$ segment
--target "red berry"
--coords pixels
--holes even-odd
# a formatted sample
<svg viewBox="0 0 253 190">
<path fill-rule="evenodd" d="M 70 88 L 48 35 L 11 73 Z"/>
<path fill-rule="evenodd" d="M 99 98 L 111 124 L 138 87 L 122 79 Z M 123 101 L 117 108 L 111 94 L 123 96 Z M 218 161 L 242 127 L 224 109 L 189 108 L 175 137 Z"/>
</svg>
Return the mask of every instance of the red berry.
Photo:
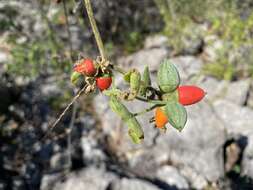
<svg viewBox="0 0 253 190">
<path fill-rule="evenodd" d="M 96 70 L 95 66 L 93 62 L 93 60 L 86 58 L 88 59 L 83 59 L 80 63 L 74 66 L 74 71 L 81 73 L 87 76 L 94 76 L 96 74 Z"/>
<path fill-rule="evenodd" d="M 102 91 L 109 88 L 112 82 L 112 78 L 109 76 L 103 76 L 105 77 L 100 77 L 96 78 L 96 84 L 98 88 Z"/>
<path fill-rule="evenodd" d="M 194 104 L 198 102 L 204 97 L 206 93 L 200 88 L 196 86 L 179 86 L 178 88 L 179 102 L 183 105 L 189 105 Z"/>
</svg>

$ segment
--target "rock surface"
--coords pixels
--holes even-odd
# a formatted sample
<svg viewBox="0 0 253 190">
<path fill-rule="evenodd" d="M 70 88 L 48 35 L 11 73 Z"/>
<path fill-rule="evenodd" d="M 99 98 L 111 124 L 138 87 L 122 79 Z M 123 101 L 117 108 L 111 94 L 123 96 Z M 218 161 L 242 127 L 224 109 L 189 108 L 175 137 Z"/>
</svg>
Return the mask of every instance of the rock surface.
<svg viewBox="0 0 253 190">
<path fill-rule="evenodd" d="M 212 108 L 206 103 L 202 102 L 203 103 L 187 108 L 188 114 L 188 120 L 184 130 L 180 133 L 173 128 L 169 128 L 167 134 L 159 136 L 157 143 L 157 149 L 163 153 L 167 152 L 171 161 L 177 165 L 189 167 L 194 171 L 202 176 L 209 181 L 215 181 L 224 175 L 223 167 L 224 167 L 222 151 L 222 147 L 225 142 L 226 138 L 226 132 L 224 128 L 223 123 L 221 123 L 213 112 Z"/>
<path fill-rule="evenodd" d="M 158 169 L 157 174 L 158 179 L 159 179 L 167 183 L 168 184 L 176 186 L 176 188 L 181 189 L 189 189 L 189 185 L 186 179 L 181 175 L 177 169 L 171 166 L 162 166 L 162 167 Z"/>
<path fill-rule="evenodd" d="M 105 190 L 112 181 L 117 179 L 117 177 L 112 173 L 106 172 L 103 168 L 99 168 L 91 167 L 85 169 L 78 173 L 69 174 L 66 181 L 64 182 L 55 184 L 53 190 L 59 190 L 57 189 L 68 190 L 80 190 L 84 189 L 95 190 Z"/>
<path fill-rule="evenodd" d="M 161 189 L 150 183 L 142 180 L 136 179 L 130 179 L 124 178 L 119 181 L 113 184 L 111 189 L 114 190 L 145 190 L 161 190 Z"/>
</svg>

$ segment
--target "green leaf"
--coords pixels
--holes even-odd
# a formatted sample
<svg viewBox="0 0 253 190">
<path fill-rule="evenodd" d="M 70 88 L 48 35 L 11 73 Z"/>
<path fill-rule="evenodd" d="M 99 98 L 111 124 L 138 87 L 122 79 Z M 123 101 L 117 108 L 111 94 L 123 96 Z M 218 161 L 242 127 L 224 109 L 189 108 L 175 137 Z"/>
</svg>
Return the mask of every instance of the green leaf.
<svg viewBox="0 0 253 190">
<path fill-rule="evenodd" d="M 142 128 L 139 123 L 135 117 L 132 117 L 131 119 L 126 122 L 126 123 L 128 127 L 128 133 L 132 141 L 136 144 L 138 144 L 142 142 L 144 138 L 144 133 L 142 129 Z"/>
<path fill-rule="evenodd" d="M 113 112 L 114 112 L 125 122 L 127 122 L 130 118 L 131 120 L 132 115 L 123 103 L 121 103 L 120 99 L 119 99 L 115 96 L 111 96 L 109 103 L 109 105 Z"/>
<path fill-rule="evenodd" d="M 163 92 L 167 93 L 175 91 L 178 86 L 179 86 L 180 82 L 180 77 L 177 68 L 168 60 L 164 60 L 160 65 L 158 71 L 158 84 L 160 88 Z"/>
<path fill-rule="evenodd" d="M 187 119 L 187 114 L 186 110 L 180 103 L 176 102 L 170 102 L 168 103 L 167 103 L 164 109 L 165 112 L 168 118 L 169 123 L 175 128 L 181 132 L 183 129 L 186 123 Z"/>
<path fill-rule="evenodd" d="M 114 96 L 111 96 L 110 100 L 109 105 L 111 108 L 117 115 L 121 117 L 121 119 L 125 122 L 128 127 L 128 133 L 132 141 L 137 144 L 142 142 L 144 138 L 144 133 L 139 123 L 132 113 L 129 111 L 125 105 L 121 103 L 119 99 Z"/>
</svg>

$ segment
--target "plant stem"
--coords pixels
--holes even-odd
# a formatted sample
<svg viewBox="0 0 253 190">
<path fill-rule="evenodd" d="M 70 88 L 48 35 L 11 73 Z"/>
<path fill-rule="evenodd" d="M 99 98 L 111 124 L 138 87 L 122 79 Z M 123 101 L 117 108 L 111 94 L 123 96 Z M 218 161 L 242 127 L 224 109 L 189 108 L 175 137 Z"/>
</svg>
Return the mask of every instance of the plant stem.
<svg viewBox="0 0 253 190">
<path fill-rule="evenodd" d="M 159 105 L 155 104 L 157 105 L 154 105 L 140 112 L 135 113 L 132 115 L 137 116 L 142 115 L 151 111 L 157 107 L 159 107 Z"/>
<path fill-rule="evenodd" d="M 68 105 L 66 107 L 64 110 L 57 119 L 49 128 L 47 132 L 41 139 L 42 141 L 46 138 L 49 133 L 50 132 L 54 129 L 61 120 L 72 105 L 81 95 L 84 91 L 85 92 L 86 89 L 88 85 L 85 85 L 82 89 L 78 91 L 78 92 Z"/>
<path fill-rule="evenodd" d="M 113 70 L 114 70 L 120 73 L 120 74 L 124 75 L 127 73 L 124 71 L 125 70 L 117 66 L 113 65 L 111 65 Z"/>
<path fill-rule="evenodd" d="M 103 60 L 106 60 L 106 56 L 103 43 L 101 37 L 101 36 L 97 27 L 96 21 L 95 20 L 94 15 L 90 1 L 91 0 L 83 0 L 85 5 L 86 9 L 89 19 L 92 29 L 93 33 L 95 37 L 98 48 L 101 56 Z"/>
<path fill-rule="evenodd" d="M 146 102 L 159 105 L 161 106 L 166 105 L 166 102 L 159 100 L 151 100 L 144 98 L 140 96 L 137 96 L 136 99 L 143 102 Z"/>
</svg>

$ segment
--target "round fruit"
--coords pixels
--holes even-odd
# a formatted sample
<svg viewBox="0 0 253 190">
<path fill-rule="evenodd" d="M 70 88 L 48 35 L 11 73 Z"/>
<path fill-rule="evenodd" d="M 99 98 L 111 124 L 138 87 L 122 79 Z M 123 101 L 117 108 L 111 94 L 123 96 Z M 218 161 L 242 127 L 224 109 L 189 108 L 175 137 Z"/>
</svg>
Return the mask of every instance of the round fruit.
<svg viewBox="0 0 253 190">
<path fill-rule="evenodd" d="M 94 61 L 88 58 L 87 59 L 83 59 L 80 63 L 74 66 L 74 71 L 81 73 L 87 76 L 93 76 L 95 75 L 97 71 L 95 66 L 93 62 Z"/>
<path fill-rule="evenodd" d="M 113 79 L 109 76 L 103 76 L 105 77 L 100 77 L 96 78 L 96 84 L 98 88 L 102 91 L 107 89 L 111 86 L 112 80 Z"/>
</svg>

